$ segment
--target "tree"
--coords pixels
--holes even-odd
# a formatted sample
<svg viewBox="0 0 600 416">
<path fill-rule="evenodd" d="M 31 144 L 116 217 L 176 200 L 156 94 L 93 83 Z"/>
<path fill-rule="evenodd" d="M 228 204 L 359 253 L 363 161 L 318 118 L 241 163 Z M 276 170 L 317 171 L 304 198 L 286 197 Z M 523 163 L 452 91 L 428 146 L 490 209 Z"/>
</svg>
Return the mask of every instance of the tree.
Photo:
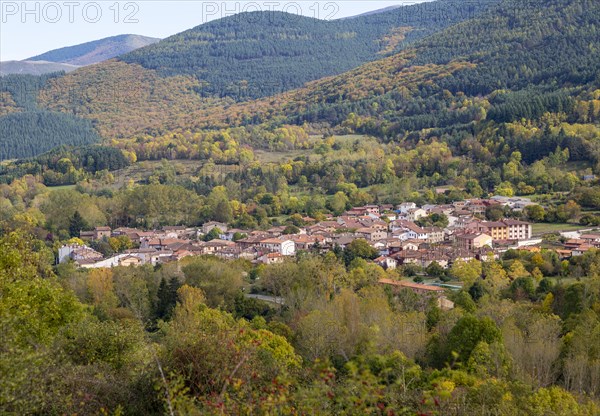
<svg viewBox="0 0 600 416">
<path fill-rule="evenodd" d="M 447 352 L 446 359 L 451 363 L 453 355 L 456 354 L 456 359 L 461 362 L 466 362 L 470 359 L 471 354 L 480 342 L 485 342 L 489 345 L 495 342 L 501 341 L 502 337 L 500 329 L 497 327 L 494 321 L 487 317 L 479 319 L 471 315 L 467 315 L 458 321 L 449 333 L 446 348 Z"/>
<path fill-rule="evenodd" d="M 297 234 L 300 232 L 300 229 L 294 225 L 289 225 L 287 226 L 286 226 L 282 233 L 282 234 L 286 235 Z"/>
<path fill-rule="evenodd" d="M 486 218 L 487 220 L 492 221 L 498 221 L 504 217 L 504 210 L 502 206 L 496 205 L 491 205 L 487 207 L 486 208 L 486 213 L 485 211 Z"/>
<path fill-rule="evenodd" d="M 596 121 L 595 110 L 594 102 L 592 101 L 591 100 L 588 104 L 588 109 L 587 122 L 589 123 L 593 123 Z"/>
<path fill-rule="evenodd" d="M 71 237 L 79 237 L 81 231 L 89 228 L 89 226 L 77 209 L 72 216 L 69 221 L 69 233 Z"/>
<path fill-rule="evenodd" d="M 468 292 L 472 299 L 473 300 L 477 302 L 478 300 L 482 298 L 485 293 L 485 290 L 483 285 L 480 280 L 478 280 L 469 288 Z"/>
<path fill-rule="evenodd" d="M 210 241 L 216 239 L 218 239 L 222 233 L 222 232 L 219 227 L 214 227 L 204 236 L 204 240 L 206 241 Z"/>
<path fill-rule="evenodd" d="M 532 380 L 536 386 L 547 386 L 554 383 L 558 368 L 554 365 L 560 354 L 562 342 L 560 337 L 561 333 L 561 321 L 559 316 L 525 311 L 517 312 L 503 323 L 502 330 L 506 347 L 513 359 L 516 372 L 524 380 Z"/>
<path fill-rule="evenodd" d="M 580 215 L 581 211 L 581 206 L 574 201 L 573 200 L 569 200 L 564 206 L 564 210 L 566 215 L 568 219 L 572 219 L 571 220 L 576 218 Z"/>
<path fill-rule="evenodd" d="M 182 267 L 183 274 L 185 275 L 185 283 L 198 288 L 202 290 L 206 299 L 205 302 L 209 307 L 229 307 L 233 306 L 236 295 L 239 293 L 243 284 L 241 265 L 232 263 L 224 263 L 217 258 L 211 257 L 199 257 L 195 258 L 191 258 L 185 262 Z"/>
<path fill-rule="evenodd" d="M 168 282 L 165 278 L 162 278 L 157 293 L 157 301 L 155 309 L 155 316 L 157 320 L 161 319 L 165 320 L 169 318 L 177 302 L 177 291 L 181 285 L 179 281 L 176 277 L 172 277 Z"/>
<path fill-rule="evenodd" d="M 371 260 L 375 259 L 378 255 L 378 251 L 374 248 L 364 239 L 356 239 L 346 246 L 343 256 L 347 267 L 355 258 L 359 258 Z"/>
<path fill-rule="evenodd" d="M 526 206 L 524 210 L 526 215 L 528 219 L 535 222 L 539 222 L 543 221 L 546 215 L 546 211 L 545 210 L 542 206 L 538 205 L 528 205 L 530 206 Z"/>
<path fill-rule="evenodd" d="M 334 214 L 338 215 L 345 211 L 348 205 L 349 199 L 344 192 L 338 191 L 332 198 L 330 202 L 330 207 Z"/>
<path fill-rule="evenodd" d="M 233 211 L 230 204 L 228 200 L 220 200 L 217 204 L 213 213 L 213 218 L 217 221 L 225 223 L 230 223 L 233 219 Z"/>
<path fill-rule="evenodd" d="M 475 259 L 470 260 L 466 261 L 459 259 L 453 263 L 450 271 L 451 275 L 463 282 L 465 289 L 469 288 L 482 274 L 482 263 Z"/>
<path fill-rule="evenodd" d="M 445 269 L 439 265 L 440 264 L 434 261 L 429 264 L 426 269 L 426 272 L 431 276 L 439 278 L 442 278 L 446 273 Z"/>
</svg>

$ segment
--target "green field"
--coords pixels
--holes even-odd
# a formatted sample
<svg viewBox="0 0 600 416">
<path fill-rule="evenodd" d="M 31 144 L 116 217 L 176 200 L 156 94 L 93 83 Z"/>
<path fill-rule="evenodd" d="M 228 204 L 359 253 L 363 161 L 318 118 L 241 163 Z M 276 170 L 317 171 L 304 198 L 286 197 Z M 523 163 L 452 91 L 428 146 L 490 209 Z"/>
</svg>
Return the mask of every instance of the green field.
<svg viewBox="0 0 600 416">
<path fill-rule="evenodd" d="M 549 233 L 563 232 L 570 231 L 575 231 L 583 229 L 589 229 L 589 226 L 583 226 L 576 224 L 572 224 L 564 223 L 560 224 L 546 223 L 537 223 L 532 225 L 532 235 L 541 235 Z"/>
<path fill-rule="evenodd" d="M 49 187 L 47 188 L 51 191 L 66 190 L 71 190 L 76 188 L 76 185 L 62 185 L 60 186 L 55 186 Z"/>
</svg>

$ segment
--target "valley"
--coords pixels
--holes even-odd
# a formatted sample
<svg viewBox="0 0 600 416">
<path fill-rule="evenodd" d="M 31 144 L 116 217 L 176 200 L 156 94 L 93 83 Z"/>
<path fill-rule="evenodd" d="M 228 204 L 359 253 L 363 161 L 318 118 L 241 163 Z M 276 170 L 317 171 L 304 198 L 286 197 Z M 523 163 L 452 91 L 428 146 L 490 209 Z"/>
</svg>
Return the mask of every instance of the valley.
<svg viewBox="0 0 600 416">
<path fill-rule="evenodd" d="M 340 19 L 327 20 L 281 12 L 236 13 L 161 39 L 123 35 L 50 51 L 29 59 L 83 67 L 37 75 L 21 73 L 0 76 L 0 329 L 0 414 L 161 415 L 413 415 L 592 416 L 600 415 L 600 164 L 600 3 L 593 0 L 439 0 L 387 7 Z M 176 1 L 163 22 L 178 18 Z"/>
</svg>

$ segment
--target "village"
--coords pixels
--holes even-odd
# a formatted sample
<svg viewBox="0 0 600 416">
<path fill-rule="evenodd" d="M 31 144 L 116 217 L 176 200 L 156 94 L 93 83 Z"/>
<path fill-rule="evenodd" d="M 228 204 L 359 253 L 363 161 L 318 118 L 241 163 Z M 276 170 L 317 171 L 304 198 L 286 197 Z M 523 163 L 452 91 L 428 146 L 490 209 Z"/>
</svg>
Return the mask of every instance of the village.
<svg viewBox="0 0 600 416">
<path fill-rule="evenodd" d="M 133 228 L 96 227 L 93 231 L 81 231 L 80 239 L 87 242 L 125 235 L 136 247 L 107 258 L 87 245 L 71 244 L 59 248 L 58 262 L 73 261 L 81 268 L 102 268 L 120 266 L 154 265 L 178 260 L 189 256 L 212 255 L 227 259 L 243 259 L 256 263 L 271 264 L 281 262 L 301 251 L 325 252 L 338 247 L 343 249 L 355 240 L 364 239 L 380 254 L 373 261 L 387 270 L 410 264 L 424 268 L 435 262 L 444 269 L 448 269 L 457 258 L 462 260 L 496 258 L 509 249 L 539 250 L 542 238 L 532 238 L 532 224 L 521 220 L 509 219 L 486 221 L 482 219 L 488 207 L 498 205 L 517 212 L 531 203 L 528 199 L 495 197 L 489 199 L 470 199 L 447 205 L 426 205 L 419 207 L 410 201 L 397 205 L 369 205 L 353 208 L 336 217 L 332 216 L 318 222 L 308 217 L 303 218 L 304 226 L 292 227 L 282 225 L 263 230 L 246 230 L 231 228 L 226 224 L 213 221 L 205 223 L 201 227 L 165 226 L 161 230 L 145 231 Z M 592 248 L 600 246 L 600 234 L 565 233 L 569 237 L 557 251 L 561 259 L 579 255 Z M 419 226 L 416 222 L 436 214 L 441 218 L 447 218 L 447 226 Z"/>
</svg>

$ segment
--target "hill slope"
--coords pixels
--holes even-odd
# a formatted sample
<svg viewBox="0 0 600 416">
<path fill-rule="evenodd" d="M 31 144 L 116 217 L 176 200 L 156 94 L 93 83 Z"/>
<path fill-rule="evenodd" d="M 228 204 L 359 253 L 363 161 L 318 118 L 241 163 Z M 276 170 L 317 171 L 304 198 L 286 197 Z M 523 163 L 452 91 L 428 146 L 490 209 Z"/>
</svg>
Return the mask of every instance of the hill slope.
<svg viewBox="0 0 600 416">
<path fill-rule="evenodd" d="M 78 66 L 64 63 L 60 63 L 45 61 L 29 61 L 8 61 L 0 62 L 0 76 L 12 74 L 40 75 L 48 73 L 64 71 L 65 72 L 70 72 L 80 67 Z"/>
<path fill-rule="evenodd" d="M 43 108 L 92 119 L 103 137 L 123 138 L 138 134 L 161 134 L 177 128 L 195 127 L 204 116 L 197 119 L 198 113 L 211 113 L 213 108 L 219 113 L 224 113 L 222 106 L 291 89 L 324 76 L 334 75 L 402 49 L 429 34 L 479 13 L 498 0 L 483 0 L 465 3 L 459 0 L 441 0 L 437 2 L 403 7 L 371 15 L 331 22 L 281 13 L 251 13 L 211 22 L 123 56 L 119 60 L 84 68 L 48 83 L 39 96 Z M 187 87 L 175 91 L 176 99 L 170 94 L 164 94 L 174 82 Z M 126 78 L 132 82 L 123 85 Z M 138 83 L 145 78 L 145 84 Z"/>
<path fill-rule="evenodd" d="M 202 94 L 233 97 L 237 99 L 249 99 L 267 96 L 302 86 L 307 82 L 327 76 L 343 73 L 361 64 L 378 58 L 383 53 L 390 53 L 401 49 L 412 42 L 477 14 L 496 0 L 482 0 L 466 3 L 459 0 L 442 0 L 436 2 L 413 5 L 348 19 L 327 21 L 279 12 L 262 12 L 244 13 L 210 22 L 168 38 L 155 45 L 132 52 L 121 57 L 124 62 L 138 64 L 148 69 L 158 70 L 161 75 L 191 75 L 204 83 Z"/>
<path fill-rule="evenodd" d="M 159 41 L 161 39 L 130 34 L 125 34 L 101 39 L 76 45 L 53 50 L 27 59 L 29 61 L 46 61 L 81 66 L 89 65 L 104 61 L 132 51 L 139 48 L 150 45 Z"/>
<path fill-rule="evenodd" d="M 304 88 L 270 100 L 270 114 L 284 114 L 297 122 L 327 121 L 336 124 L 343 122 L 351 112 L 369 118 L 378 126 L 374 131 L 389 133 L 433 127 L 442 127 L 481 119 L 486 111 L 489 118 L 499 121 L 540 116 L 546 111 L 559 111 L 568 100 L 561 101 L 560 94 L 570 96 L 588 88 L 597 88 L 600 84 L 600 49 L 596 47 L 600 42 L 600 3 L 590 0 L 551 0 L 543 3 L 533 0 L 519 1 L 505 0 L 480 16 L 456 25 L 415 43 L 412 48 L 388 58 L 367 64 L 339 76 L 317 81 Z M 238 109 L 239 112 L 259 111 L 267 105 L 263 102 Z"/>
</svg>

